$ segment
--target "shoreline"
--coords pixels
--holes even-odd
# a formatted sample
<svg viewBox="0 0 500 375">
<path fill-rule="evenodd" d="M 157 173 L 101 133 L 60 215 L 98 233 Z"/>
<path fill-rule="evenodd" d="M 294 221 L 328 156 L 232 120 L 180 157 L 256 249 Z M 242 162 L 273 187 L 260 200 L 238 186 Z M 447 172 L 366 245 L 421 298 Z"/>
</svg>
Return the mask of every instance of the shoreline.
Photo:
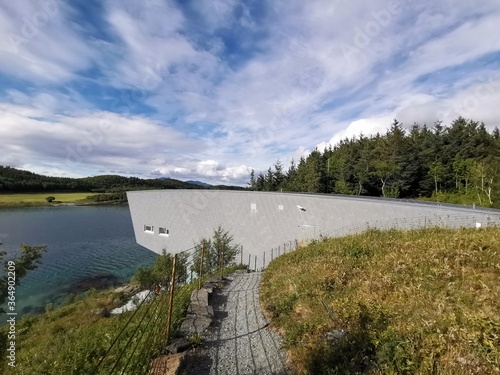
<svg viewBox="0 0 500 375">
<path fill-rule="evenodd" d="M 9 208 L 15 208 L 38 207 L 50 207 L 73 206 L 100 206 L 123 205 L 128 205 L 128 202 L 117 202 L 111 201 L 109 202 L 91 202 L 87 203 L 83 202 L 64 202 L 53 204 L 54 203 L 32 202 L 5 203 L 0 203 L 0 209 Z"/>
</svg>

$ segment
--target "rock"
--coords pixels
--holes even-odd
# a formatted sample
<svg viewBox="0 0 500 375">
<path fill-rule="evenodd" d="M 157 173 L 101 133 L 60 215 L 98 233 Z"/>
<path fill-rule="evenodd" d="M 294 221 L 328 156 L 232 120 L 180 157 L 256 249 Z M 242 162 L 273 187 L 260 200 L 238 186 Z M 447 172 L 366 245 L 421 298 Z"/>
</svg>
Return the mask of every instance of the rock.
<svg viewBox="0 0 500 375">
<path fill-rule="evenodd" d="M 210 317 L 212 318 L 214 315 L 214 311 L 212 306 L 208 305 L 204 306 L 205 305 L 191 304 L 190 304 L 187 310 L 187 314 L 192 315 L 199 315 L 203 316 Z"/>
<path fill-rule="evenodd" d="M 333 344 L 336 344 L 343 340 L 346 336 L 347 336 L 348 332 L 344 330 L 333 330 L 335 331 L 327 332 L 326 335 L 326 340 Z"/>
<path fill-rule="evenodd" d="M 110 313 L 109 309 L 105 308 L 97 308 L 93 309 L 89 312 L 93 315 L 97 315 L 103 317 L 110 317 Z"/>
<path fill-rule="evenodd" d="M 205 282 L 210 283 L 216 283 L 222 280 L 222 277 L 218 275 L 216 275 L 211 277 Z"/>
<path fill-rule="evenodd" d="M 203 288 L 199 290 L 194 290 L 191 295 L 191 304 L 196 304 L 206 306 L 208 305 L 208 290 Z"/>
<path fill-rule="evenodd" d="M 203 334 L 208 327 L 209 327 L 212 322 L 212 318 L 204 316 L 188 315 L 181 325 L 180 330 L 184 335 L 189 336 L 196 334 L 199 335 Z"/>
<path fill-rule="evenodd" d="M 114 291 L 115 293 L 134 294 L 139 291 L 140 287 L 136 285 L 130 284 L 126 284 L 115 289 Z"/>
<path fill-rule="evenodd" d="M 166 348 L 169 353 L 174 354 L 182 352 L 189 348 L 193 345 L 192 341 L 186 338 L 181 338 L 179 339 L 173 340 Z"/>
</svg>

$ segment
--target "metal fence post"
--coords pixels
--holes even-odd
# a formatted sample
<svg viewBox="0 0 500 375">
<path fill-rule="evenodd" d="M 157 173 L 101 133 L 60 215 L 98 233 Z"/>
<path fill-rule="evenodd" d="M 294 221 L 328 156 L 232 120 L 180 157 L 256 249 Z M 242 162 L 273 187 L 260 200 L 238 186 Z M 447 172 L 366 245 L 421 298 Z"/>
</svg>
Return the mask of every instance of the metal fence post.
<svg viewBox="0 0 500 375">
<path fill-rule="evenodd" d="M 274 251 L 273 253 L 274 248 L 272 248 L 271 251 L 271 261 L 273 261 L 274 257 Z"/>
<path fill-rule="evenodd" d="M 257 256 L 255 256 L 254 269 L 254 271 L 256 271 L 257 261 Z"/>
<path fill-rule="evenodd" d="M 251 254 L 249 254 L 248 267 L 249 271 L 250 270 L 251 264 Z"/>
<path fill-rule="evenodd" d="M 263 252 L 263 270 L 265 267 L 265 252 Z"/>
<path fill-rule="evenodd" d="M 200 263 L 199 283 L 198 289 L 201 289 L 201 286 L 203 274 L 203 269 L 204 253 L 204 249 L 205 245 L 206 244 L 202 243 L 202 249 Z"/>
<path fill-rule="evenodd" d="M 243 247 L 241 244 L 241 254 L 240 265 L 243 265 Z"/>
<path fill-rule="evenodd" d="M 171 325 L 171 321 L 173 308 L 173 303 L 175 284 L 176 265 L 177 259 L 177 254 L 174 255 L 172 270 L 172 276 L 170 288 L 169 306 L 168 315 L 166 341 L 168 345 L 170 338 Z"/>
</svg>

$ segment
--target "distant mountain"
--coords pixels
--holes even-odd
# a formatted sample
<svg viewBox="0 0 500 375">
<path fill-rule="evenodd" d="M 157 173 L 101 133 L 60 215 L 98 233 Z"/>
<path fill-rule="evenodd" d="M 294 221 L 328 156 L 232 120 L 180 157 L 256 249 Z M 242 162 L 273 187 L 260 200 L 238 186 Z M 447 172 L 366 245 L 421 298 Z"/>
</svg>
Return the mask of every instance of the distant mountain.
<svg viewBox="0 0 500 375">
<path fill-rule="evenodd" d="M 212 186 L 211 184 L 206 183 L 199 181 L 193 180 L 189 180 L 184 182 L 195 185 L 207 187 Z"/>
</svg>

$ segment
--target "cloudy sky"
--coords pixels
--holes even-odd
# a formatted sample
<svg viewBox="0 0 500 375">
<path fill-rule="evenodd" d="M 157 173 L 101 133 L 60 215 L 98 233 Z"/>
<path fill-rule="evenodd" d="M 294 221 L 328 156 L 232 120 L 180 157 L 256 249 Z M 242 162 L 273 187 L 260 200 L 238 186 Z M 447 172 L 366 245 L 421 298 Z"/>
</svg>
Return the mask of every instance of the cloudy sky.
<svg viewBox="0 0 500 375">
<path fill-rule="evenodd" d="M 415 122 L 431 125 L 438 119 L 448 124 L 459 115 L 486 123 L 489 130 L 500 125 L 500 4 L 499 0 L 369 0 L 209 0 L 90 0 L 74 1 L 52 0 L 0 1 L 0 163 L 48 175 L 77 177 L 111 173 L 149 178 L 165 176 L 184 180 L 195 179 L 211 183 L 246 184 L 250 170 L 264 171 L 279 158 L 284 163 L 348 136 L 384 132 L 395 117 L 409 127 Z"/>
</svg>

